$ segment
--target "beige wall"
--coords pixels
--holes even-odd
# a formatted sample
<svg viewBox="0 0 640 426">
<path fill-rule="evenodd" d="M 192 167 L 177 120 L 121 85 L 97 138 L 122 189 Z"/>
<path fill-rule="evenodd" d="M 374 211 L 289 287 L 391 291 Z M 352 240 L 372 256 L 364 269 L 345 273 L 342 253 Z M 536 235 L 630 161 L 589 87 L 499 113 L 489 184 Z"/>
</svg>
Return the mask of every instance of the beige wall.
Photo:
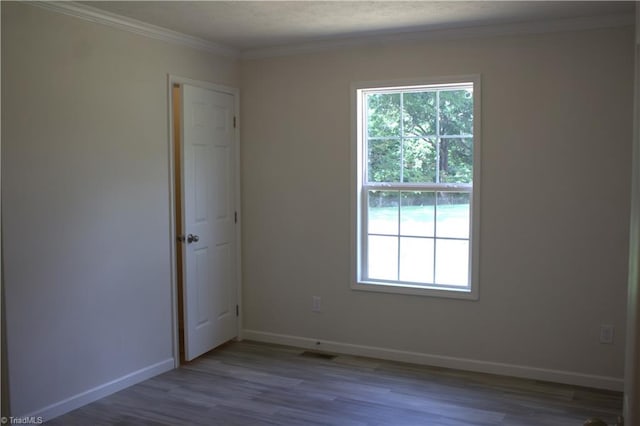
<svg viewBox="0 0 640 426">
<path fill-rule="evenodd" d="M 573 377 L 603 378 L 621 389 L 623 373 L 628 245 L 633 66 L 633 29 L 620 29 L 451 41 L 415 42 L 402 45 L 376 45 L 339 51 L 243 61 L 241 68 L 243 220 L 243 265 L 244 323 L 249 335 L 276 340 L 289 336 L 479 361 L 479 369 L 500 362 L 539 374 L 542 369 L 566 372 Z M 350 82 L 481 73 L 482 74 L 482 171 L 480 265 L 480 300 L 476 302 L 352 291 L 349 287 L 350 253 Z M 599 344 L 600 324 L 613 324 L 616 328 L 614 345 Z M 313 295 L 322 296 L 322 314 L 310 312 Z"/>
<path fill-rule="evenodd" d="M 632 425 L 640 423 L 640 10 L 639 3 L 636 3 L 636 34 L 635 57 L 635 99 L 634 122 L 633 151 L 633 169 L 631 195 L 631 220 L 629 269 L 627 345 L 625 371 L 625 422 Z"/>
<path fill-rule="evenodd" d="M 237 86 L 237 62 L 48 11 L 24 3 L 2 2 L 2 179 L 4 280 L 11 410 L 13 416 L 36 412 L 56 412 L 58 403 L 140 371 L 172 361 L 172 324 L 170 242 L 168 112 L 167 74 Z"/>
</svg>

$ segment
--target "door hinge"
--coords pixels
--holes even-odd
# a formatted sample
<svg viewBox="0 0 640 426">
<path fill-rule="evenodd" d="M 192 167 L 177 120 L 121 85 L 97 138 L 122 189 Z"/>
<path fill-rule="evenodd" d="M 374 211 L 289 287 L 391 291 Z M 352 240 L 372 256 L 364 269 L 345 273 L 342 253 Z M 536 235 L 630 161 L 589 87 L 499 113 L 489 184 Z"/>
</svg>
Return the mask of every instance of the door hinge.
<svg viewBox="0 0 640 426">
<path fill-rule="evenodd" d="M 238 215 L 236 210 L 234 213 L 234 223 L 237 223 L 238 221 Z"/>
<path fill-rule="evenodd" d="M 236 128 L 236 116 L 234 116 L 233 119 L 233 127 Z"/>
<path fill-rule="evenodd" d="M 236 315 L 238 318 L 239 314 L 239 305 L 236 305 Z"/>
</svg>

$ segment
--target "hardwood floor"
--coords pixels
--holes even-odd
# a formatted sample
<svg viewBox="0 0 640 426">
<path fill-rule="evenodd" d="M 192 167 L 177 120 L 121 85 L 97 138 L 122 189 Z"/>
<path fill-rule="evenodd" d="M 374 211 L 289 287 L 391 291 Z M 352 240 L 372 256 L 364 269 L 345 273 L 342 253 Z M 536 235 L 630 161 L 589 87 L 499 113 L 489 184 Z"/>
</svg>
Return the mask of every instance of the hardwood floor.
<svg viewBox="0 0 640 426">
<path fill-rule="evenodd" d="M 341 425 L 413 425 L 458 426 L 486 425 L 559 426 L 581 425 L 588 417 L 598 416 L 612 425 L 622 410 L 622 395 L 618 393 L 500 376 L 429 367 L 342 355 L 326 358 L 296 348 L 245 341 L 228 343 L 188 364 L 97 401 L 46 423 L 50 425 Z"/>
</svg>

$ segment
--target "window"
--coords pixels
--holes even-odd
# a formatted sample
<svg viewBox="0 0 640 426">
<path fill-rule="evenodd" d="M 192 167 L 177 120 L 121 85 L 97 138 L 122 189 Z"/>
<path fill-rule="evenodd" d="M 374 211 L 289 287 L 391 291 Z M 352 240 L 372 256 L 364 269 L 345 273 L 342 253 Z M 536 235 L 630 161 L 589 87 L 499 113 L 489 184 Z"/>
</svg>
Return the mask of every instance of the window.
<svg viewBox="0 0 640 426">
<path fill-rule="evenodd" d="M 356 289 L 477 299 L 479 159 L 479 95 L 479 76 L 468 76 L 417 82 L 355 84 L 352 89 L 355 122 L 354 143 L 354 239 L 353 246 L 355 271 L 352 287 Z"/>
</svg>

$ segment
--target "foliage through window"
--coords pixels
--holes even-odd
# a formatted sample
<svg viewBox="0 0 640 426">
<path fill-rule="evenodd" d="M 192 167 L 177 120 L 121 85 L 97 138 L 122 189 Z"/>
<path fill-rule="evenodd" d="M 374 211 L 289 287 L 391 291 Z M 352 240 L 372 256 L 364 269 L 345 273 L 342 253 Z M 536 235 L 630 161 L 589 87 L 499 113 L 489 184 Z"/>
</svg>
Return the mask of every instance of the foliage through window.
<svg viewBox="0 0 640 426">
<path fill-rule="evenodd" d="M 357 131 L 355 152 L 358 161 L 356 176 L 356 288 L 396 290 L 400 288 L 417 289 L 418 294 L 432 294 L 443 290 L 461 293 L 476 293 L 473 285 L 474 246 L 473 227 L 477 196 L 474 192 L 474 174 L 477 170 L 478 140 L 477 134 L 478 80 L 474 78 L 464 81 L 450 81 L 445 83 L 386 87 L 355 87 Z"/>
</svg>

